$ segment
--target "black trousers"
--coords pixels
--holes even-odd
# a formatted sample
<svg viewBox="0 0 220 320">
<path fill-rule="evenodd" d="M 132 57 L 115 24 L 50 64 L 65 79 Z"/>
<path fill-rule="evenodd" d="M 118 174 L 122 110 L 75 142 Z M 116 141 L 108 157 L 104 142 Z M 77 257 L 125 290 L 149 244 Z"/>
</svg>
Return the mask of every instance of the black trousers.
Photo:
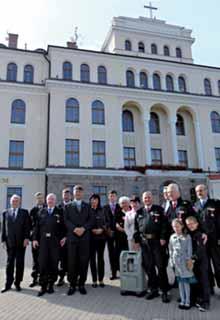
<svg viewBox="0 0 220 320">
<path fill-rule="evenodd" d="M 97 278 L 101 283 L 103 281 L 104 277 L 105 270 L 104 253 L 106 241 L 107 240 L 103 239 L 92 238 L 91 242 L 90 253 L 90 265 L 92 276 L 92 278 L 93 282 L 97 282 Z"/>
<path fill-rule="evenodd" d="M 58 270 L 59 250 L 59 243 L 57 239 L 51 238 L 46 238 L 40 241 L 39 256 L 39 263 L 40 277 L 39 282 L 42 287 L 46 287 L 48 284 L 52 285 L 56 282 L 58 274 Z"/>
<path fill-rule="evenodd" d="M 128 244 L 127 235 L 125 233 L 121 232 L 117 232 L 116 235 L 116 261 L 118 268 L 119 271 L 120 269 L 120 255 L 122 251 L 127 251 L 128 249 Z"/>
<path fill-rule="evenodd" d="M 68 269 L 68 256 L 67 245 L 65 244 L 64 246 L 60 248 L 59 253 L 59 274 L 60 278 L 62 278 L 63 279 L 67 273 Z"/>
<path fill-rule="evenodd" d="M 107 245 L 108 249 L 109 259 L 112 275 L 112 276 L 116 276 L 117 271 L 119 270 L 119 264 L 117 260 L 116 243 L 116 241 L 114 237 L 108 237 L 107 240 Z"/>
<path fill-rule="evenodd" d="M 167 292 L 169 287 L 168 283 L 168 279 L 166 267 L 167 263 L 166 258 L 164 253 L 164 249 L 160 244 L 160 240 L 153 239 L 151 240 L 147 240 L 147 242 L 142 244 L 141 245 L 142 253 L 142 257 L 143 267 L 148 277 L 148 285 L 151 290 L 152 291 L 156 291 L 160 287 L 162 291 L 166 293 Z"/>
<path fill-rule="evenodd" d="M 10 287 L 13 283 L 13 280 L 16 285 L 19 285 L 22 280 L 23 280 L 24 270 L 24 264 L 25 254 L 26 248 L 22 247 L 17 247 L 15 246 L 11 247 L 7 246 L 7 256 L 6 275 L 6 286 Z M 15 279 L 14 276 L 14 269 L 16 268 L 15 275 Z"/>
<path fill-rule="evenodd" d="M 39 250 L 38 246 L 35 250 L 32 245 L 32 271 L 31 276 L 33 279 L 33 281 L 37 281 L 37 280 L 39 276 Z"/>
<path fill-rule="evenodd" d="M 84 286 L 85 283 L 87 279 L 88 268 L 90 253 L 90 243 L 88 239 L 84 240 L 72 241 L 67 242 L 68 253 L 68 282 L 69 282 L 71 286 L 75 287 L 78 282 L 79 286 Z M 79 276 L 79 282 L 78 280 L 77 282 L 78 278 Z"/>
<path fill-rule="evenodd" d="M 220 246 L 219 246 L 216 244 L 209 244 L 208 247 L 208 256 L 211 262 L 210 261 L 210 265 L 212 261 L 212 263 L 214 268 L 214 277 L 216 281 L 217 286 L 220 288 Z"/>
<path fill-rule="evenodd" d="M 202 303 L 208 303 L 209 305 L 210 299 L 210 286 L 209 271 L 209 267 L 208 258 L 204 257 L 195 262 L 194 266 L 193 271 L 198 282 L 196 284 L 192 284 L 191 287 L 191 299 L 193 305 L 197 302 Z"/>
</svg>

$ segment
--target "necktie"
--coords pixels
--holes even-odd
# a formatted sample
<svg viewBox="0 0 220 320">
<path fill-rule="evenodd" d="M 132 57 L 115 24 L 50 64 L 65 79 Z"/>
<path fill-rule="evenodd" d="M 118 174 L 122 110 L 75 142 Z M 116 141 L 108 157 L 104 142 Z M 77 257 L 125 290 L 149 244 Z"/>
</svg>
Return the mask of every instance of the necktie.
<svg viewBox="0 0 220 320">
<path fill-rule="evenodd" d="M 175 210 L 177 206 L 177 204 L 178 203 L 174 202 L 173 202 L 172 206 L 173 204 L 173 209 Z"/>
<path fill-rule="evenodd" d="M 115 204 L 111 204 L 111 210 L 114 215 L 115 209 Z"/>
<path fill-rule="evenodd" d="M 50 216 L 52 213 L 52 209 L 50 208 L 48 208 L 48 212 Z"/>
<path fill-rule="evenodd" d="M 16 211 L 17 210 L 13 209 L 13 213 L 12 216 L 14 222 L 16 218 Z"/>
</svg>

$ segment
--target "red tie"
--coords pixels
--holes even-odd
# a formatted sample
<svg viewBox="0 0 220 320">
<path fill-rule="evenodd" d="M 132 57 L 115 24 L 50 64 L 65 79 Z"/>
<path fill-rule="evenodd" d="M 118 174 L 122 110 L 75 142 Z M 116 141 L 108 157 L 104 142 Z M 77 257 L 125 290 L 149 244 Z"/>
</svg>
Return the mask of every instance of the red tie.
<svg viewBox="0 0 220 320">
<path fill-rule="evenodd" d="M 173 202 L 173 209 L 175 210 L 177 206 L 177 203 L 175 202 Z"/>
</svg>

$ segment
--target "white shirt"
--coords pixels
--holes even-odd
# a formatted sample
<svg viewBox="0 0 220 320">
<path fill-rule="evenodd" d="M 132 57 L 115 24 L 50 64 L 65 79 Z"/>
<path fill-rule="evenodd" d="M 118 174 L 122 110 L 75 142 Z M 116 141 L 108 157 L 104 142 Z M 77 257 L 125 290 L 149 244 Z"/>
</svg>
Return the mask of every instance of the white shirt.
<svg viewBox="0 0 220 320">
<path fill-rule="evenodd" d="M 18 211 L 19 208 L 11 208 L 11 213 L 13 216 L 14 209 L 15 211 L 15 219 L 17 217 Z"/>
<path fill-rule="evenodd" d="M 127 236 L 128 241 L 133 239 L 134 229 L 134 225 L 136 213 L 136 211 L 132 210 L 127 212 L 126 212 L 125 216 L 124 225 L 124 229 Z"/>
</svg>

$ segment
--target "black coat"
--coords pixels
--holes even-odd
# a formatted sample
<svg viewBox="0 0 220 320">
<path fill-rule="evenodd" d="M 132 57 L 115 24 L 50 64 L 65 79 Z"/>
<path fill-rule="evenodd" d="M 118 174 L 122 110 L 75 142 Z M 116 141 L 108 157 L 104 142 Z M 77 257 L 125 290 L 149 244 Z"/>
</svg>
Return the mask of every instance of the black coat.
<svg viewBox="0 0 220 320">
<path fill-rule="evenodd" d="M 107 218 L 109 222 L 109 228 L 113 231 L 115 232 L 116 230 L 116 216 L 121 212 L 121 208 L 120 208 L 119 204 L 116 204 L 115 211 L 113 215 L 111 208 L 109 204 L 108 204 L 103 207 L 103 209 L 104 213 Z"/>
<path fill-rule="evenodd" d="M 23 247 L 24 238 L 25 239 L 29 239 L 30 237 L 30 220 L 29 215 L 27 210 L 20 208 L 19 207 L 15 221 L 13 221 L 13 218 L 11 213 L 11 209 L 5 210 L 2 215 L 2 235 L 1 240 L 2 242 L 6 242 L 9 247 Z"/>
<path fill-rule="evenodd" d="M 67 240 L 73 242 L 77 242 L 81 240 L 89 241 L 90 237 L 90 233 L 92 228 L 94 224 L 94 221 L 91 213 L 91 209 L 90 205 L 82 201 L 81 206 L 81 210 L 79 211 L 76 204 L 74 202 L 66 206 L 65 205 L 64 214 L 65 223 L 67 230 Z M 84 234 L 80 237 L 73 233 L 74 229 L 79 227 L 83 227 L 86 229 L 85 230 Z"/>
<path fill-rule="evenodd" d="M 39 206 L 35 206 L 30 210 L 29 214 L 30 218 L 30 223 L 31 237 L 30 237 L 32 241 L 32 236 L 35 225 L 36 225 L 39 213 L 42 208 L 37 207 Z M 47 207 L 45 206 L 47 205 L 43 205 L 43 208 Z"/>
<path fill-rule="evenodd" d="M 95 239 L 106 239 L 107 235 L 107 233 L 106 232 L 109 227 L 109 221 L 108 216 L 106 216 L 104 211 L 102 207 L 95 209 L 91 208 L 91 212 L 93 221 L 93 225 L 92 229 L 103 229 L 103 233 L 99 235 L 96 235 L 92 233 L 92 238 Z"/>
</svg>

